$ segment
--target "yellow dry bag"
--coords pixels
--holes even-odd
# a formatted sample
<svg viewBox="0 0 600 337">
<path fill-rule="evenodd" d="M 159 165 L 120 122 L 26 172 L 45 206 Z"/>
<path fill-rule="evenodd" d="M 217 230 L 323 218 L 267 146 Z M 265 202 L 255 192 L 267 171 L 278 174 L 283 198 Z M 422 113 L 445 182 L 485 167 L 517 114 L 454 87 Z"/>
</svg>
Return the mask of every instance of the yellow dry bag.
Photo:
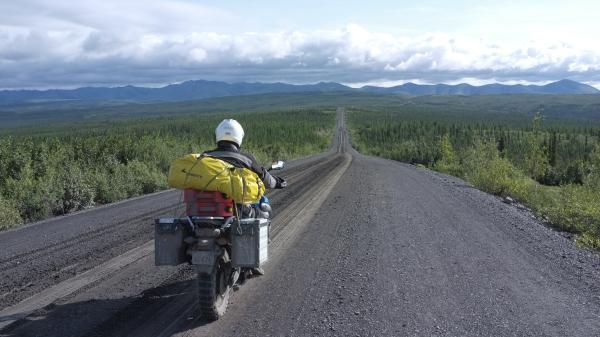
<svg viewBox="0 0 600 337">
<path fill-rule="evenodd" d="M 170 168 L 168 176 L 168 183 L 171 187 L 181 189 L 191 188 L 203 191 L 218 191 L 225 194 L 229 198 L 233 199 L 236 203 L 249 204 L 258 203 L 265 191 L 265 187 L 259 176 L 251 170 L 246 168 L 239 168 L 222 160 L 208 156 L 204 156 L 199 154 L 189 154 L 172 162 Z"/>
</svg>

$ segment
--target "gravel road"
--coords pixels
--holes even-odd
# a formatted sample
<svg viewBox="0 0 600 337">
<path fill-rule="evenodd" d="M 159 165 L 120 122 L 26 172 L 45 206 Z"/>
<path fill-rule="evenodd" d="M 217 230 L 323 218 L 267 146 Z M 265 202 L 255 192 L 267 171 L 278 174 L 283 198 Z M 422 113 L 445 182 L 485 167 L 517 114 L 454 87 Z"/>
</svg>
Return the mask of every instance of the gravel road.
<svg viewBox="0 0 600 337">
<path fill-rule="evenodd" d="M 567 238 L 541 224 L 526 211 L 516 208 L 455 178 L 389 160 L 357 154 L 348 144 L 341 109 L 338 130 L 330 152 L 293 162 L 281 175 L 289 179 L 291 188 L 270 193 L 277 213 L 274 220 L 272 250 L 265 276 L 251 279 L 233 295 L 227 314 L 214 324 L 196 320 L 193 274 L 188 266 L 154 268 L 151 246 L 152 232 L 151 219 L 157 215 L 181 212 L 179 191 L 168 191 L 48 221 L 0 234 L 0 309 L 0 336 L 395 336 L 600 336 L 600 256 L 576 248 Z M 19 307 L 36 309 L 31 312 L 14 311 Z"/>
</svg>

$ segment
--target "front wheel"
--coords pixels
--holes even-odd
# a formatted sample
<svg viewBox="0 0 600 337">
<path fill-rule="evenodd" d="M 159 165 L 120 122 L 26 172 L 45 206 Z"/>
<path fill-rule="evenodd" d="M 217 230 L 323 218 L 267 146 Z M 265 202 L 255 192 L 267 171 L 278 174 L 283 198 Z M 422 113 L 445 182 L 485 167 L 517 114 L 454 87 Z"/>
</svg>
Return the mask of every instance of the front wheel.
<svg viewBox="0 0 600 337">
<path fill-rule="evenodd" d="M 198 273 L 197 278 L 199 304 L 200 314 L 201 318 L 211 321 L 218 320 L 226 311 L 232 289 L 230 282 L 231 268 L 231 263 L 227 257 L 227 252 L 223 256 L 219 257 L 214 269 L 211 273 Z"/>
</svg>

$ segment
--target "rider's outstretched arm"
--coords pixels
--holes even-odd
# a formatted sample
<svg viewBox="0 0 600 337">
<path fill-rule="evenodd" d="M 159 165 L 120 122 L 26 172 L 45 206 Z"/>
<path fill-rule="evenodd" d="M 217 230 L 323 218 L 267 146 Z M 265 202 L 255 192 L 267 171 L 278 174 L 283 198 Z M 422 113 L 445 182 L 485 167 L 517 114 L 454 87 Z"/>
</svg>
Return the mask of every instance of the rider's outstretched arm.
<svg viewBox="0 0 600 337">
<path fill-rule="evenodd" d="M 284 179 L 271 175 L 266 168 L 265 168 L 257 161 L 255 157 L 247 153 L 242 153 L 251 160 L 251 165 L 250 169 L 259 175 L 259 176 L 267 188 L 273 189 L 274 188 L 284 188 L 287 184 Z"/>
</svg>

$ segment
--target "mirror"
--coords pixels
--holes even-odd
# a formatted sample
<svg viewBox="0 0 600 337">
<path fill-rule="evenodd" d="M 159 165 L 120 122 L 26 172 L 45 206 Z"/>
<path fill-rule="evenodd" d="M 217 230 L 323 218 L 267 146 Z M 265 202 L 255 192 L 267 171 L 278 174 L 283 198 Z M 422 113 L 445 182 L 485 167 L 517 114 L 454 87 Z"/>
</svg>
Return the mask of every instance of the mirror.
<svg viewBox="0 0 600 337">
<path fill-rule="evenodd" d="M 269 171 L 270 170 L 276 170 L 283 169 L 284 167 L 284 162 L 280 160 L 276 161 L 274 161 L 270 167 Z"/>
</svg>

